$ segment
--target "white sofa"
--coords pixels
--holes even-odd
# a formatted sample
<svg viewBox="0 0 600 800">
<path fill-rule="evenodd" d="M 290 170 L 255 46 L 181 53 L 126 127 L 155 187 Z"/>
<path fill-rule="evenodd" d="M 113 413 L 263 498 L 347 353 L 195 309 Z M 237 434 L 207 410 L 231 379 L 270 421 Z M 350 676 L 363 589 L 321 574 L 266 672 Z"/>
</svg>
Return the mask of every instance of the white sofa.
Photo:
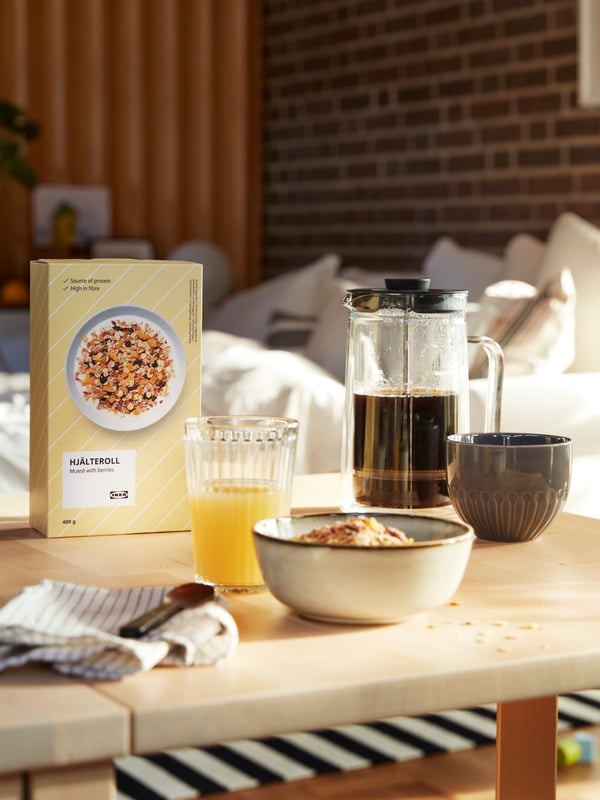
<svg viewBox="0 0 600 800">
<path fill-rule="evenodd" d="M 570 435 L 574 441 L 573 482 L 566 510 L 600 518 L 600 499 L 593 483 L 600 470 L 600 351 L 594 343 L 596 299 L 600 299 L 600 229 L 568 212 L 555 221 L 546 243 L 522 233 L 510 239 L 501 257 L 466 249 L 446 237 L 436 242 L 424 263 L 423 274 L 431 279 L 432 288 L 467 288 L 473 301 L 473 323 L 489 322 L 491 335 L 511 333 L 504 344 L 507 357 L 502 409 L 502 429 Z M 346 290 L 358 285 L 383 286 L 384 275 L 342 265 L 335 255 L 327 255 L 301 270 L 285 274 L 227 298 L 205 322 L 204 412 L 215 413 L 231 403 L 233 410 L 291 414 L 300 417 L 305 438 L 300 450 L 299 471 L 333 471 L 339 468 L 347 314 L 341 302 Z M 470 383 L 471 430 L 482 429 L 486 383 L 480 378 Z M 511 315 L 521 316 L 521 324 L 516 333 L 511 328 Z M 230 381 L 222 374 L 223 364 L 228 365 Z"/>
<path fill-rule="evenodd" d="M 567 373 L 556 376 L 523 376 L 507 378 L 504 385 L 501 426 L 503 430 L 548 433 L 570 436 L 573 440 L 574 455 L 571 486 L 565 508 L 569 512 L 600 519 L 600 494 L 597 489 L 600 471 L 600 372 L 585 373 Z M 483 428 L 485 401 L 487 388 L 484 380 L 471 381 L 470 390 L 471 426 L 474 430 Z"/>
<path fill-rule="evenodd" d="M 512 237 L 502 257 L 468 250 L 447 238 L 437 241 L 424 263 L 424 274 L 431 278 L 433 288 L 467 288 L 474 301 L 473 320 L 488 321 L 494 331 L 506 331 L 505 317 L 532 307 L 519 334 L 506 343 L 507 364 L 502 413 L 502 428 L 573 436 L 575 456 L 572 488 L 567 504 L 567 510 L 600 518 L 600 496 L 593 481 L 600 472 L 600 351 L 594 343 L 596 300 L 600 285 L 600 230 L 571 214 L 564 214 L 552 228 L 547 244 L 522 234 Z M 346 290 L 357 285 L 383 286 L 384 276 L 341 264 L 341 258 L 331 254 L 302 269 L 284 274 L 226 298 L 204 321 L 202 412 L 282 414 L 300 419 L 297 473 L 327 472 L 339 470 L 344 400 L 344 377 L 347 313 L 341 302 Z M 27 488 L 28 419 L 28 377 L 25 373 L 7 374 L 11 364 L 0 375 L 0 491 L 16 491 Z M 484 380 L 471 380 L 471 429 L 483 429 Z M 0 333 L 0 343 L 11 358 L 24 349 L 22 340 L 14 346 L 15 323 L 11 319 L 9 334 Z M 559 281 L 556 296 L 548 296 L 547 285 L 568 265 L 574 286 Z"/>
</svg>

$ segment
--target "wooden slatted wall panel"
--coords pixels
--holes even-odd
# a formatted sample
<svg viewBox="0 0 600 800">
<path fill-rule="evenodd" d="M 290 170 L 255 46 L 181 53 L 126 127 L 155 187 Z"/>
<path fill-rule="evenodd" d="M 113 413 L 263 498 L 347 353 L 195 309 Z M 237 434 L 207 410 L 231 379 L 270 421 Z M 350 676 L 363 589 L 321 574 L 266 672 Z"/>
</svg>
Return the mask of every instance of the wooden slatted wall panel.
<svg viewBox="0 0 600 800">
<path fill-rule="evenodd" d="M 0 7 L 0 95 L 23 105 L 43 126 L 42 137 L 28 148 L 42 183 L 105 184 L 112 188 L 113 235 L 152 238 L 158 257 L 164 257 L 177 244 L 192 239 L 211 240 L 226 249 L 235 265 L 237 287 L 255 282 L 260 276 L 262 0 L 2 0 Z M 29 198 L 20 187 L 7 186 L 0 198 L 0 279 L 20 269 L 29 259 Z"/>
</svg>

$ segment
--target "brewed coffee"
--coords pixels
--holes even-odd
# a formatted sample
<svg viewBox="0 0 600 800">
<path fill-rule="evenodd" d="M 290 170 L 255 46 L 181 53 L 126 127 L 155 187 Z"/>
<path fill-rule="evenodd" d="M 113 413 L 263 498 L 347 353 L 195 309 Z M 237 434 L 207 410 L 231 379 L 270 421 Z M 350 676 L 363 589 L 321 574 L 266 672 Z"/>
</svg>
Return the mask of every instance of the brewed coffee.
<svg viewBox="0 0 600 800">
<path fill-rule="evenodd" d="M 391 390 L 372 394 L 354 394 L 354 427 L 353 482 L 356 501 L 363 505 L 388 508 L 425 508 L 449 504 L 446 474 L 446 437 L 457 431 L 458 409 L 458 397 L 455 393 L 415 390 L 410 393 Z"/>
</svg>

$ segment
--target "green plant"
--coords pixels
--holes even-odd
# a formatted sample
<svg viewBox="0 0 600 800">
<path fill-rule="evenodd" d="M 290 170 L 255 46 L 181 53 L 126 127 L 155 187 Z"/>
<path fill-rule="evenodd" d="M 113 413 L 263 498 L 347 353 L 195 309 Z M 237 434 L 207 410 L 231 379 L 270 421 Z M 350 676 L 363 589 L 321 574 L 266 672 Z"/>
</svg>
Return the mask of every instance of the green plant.
<svg viewBox="0 0 600 800">
<path fill-rule="evenodd" d="M 6 100 L 0 100 L 0 185 L 6 177 L 13 179 L 29 190 L 35 186 L 37 179 L 34 169 L 22 153 L 23 147 L 26 143 L 35 139 L 40 134 L 41 126 L 29 117 L 21 108 Z"/>
</svg>

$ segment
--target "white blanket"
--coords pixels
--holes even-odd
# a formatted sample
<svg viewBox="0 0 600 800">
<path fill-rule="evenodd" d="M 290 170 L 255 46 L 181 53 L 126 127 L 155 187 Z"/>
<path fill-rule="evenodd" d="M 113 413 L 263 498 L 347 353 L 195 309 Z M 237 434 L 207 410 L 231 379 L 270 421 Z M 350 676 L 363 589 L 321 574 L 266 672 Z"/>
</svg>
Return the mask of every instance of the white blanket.
<svg viewBox="0 0 600 800">
<path fill-rule="evenodd" d="M 325 371 L 306 358 L 290 352 L 270 350 L 256 341 L 214 331 L 203 331 L 202 414 L 224 414 L 233 413 L 287 416 L 300 420 L 295 473 L 300 474 L 338 471 L 340 467 L 341 437 L 344 400 L 344 387 Z M 28 490 L 29 450 L 29 375 L 25 373 L 12 374 L 0 373 L 0 494 Z"/>
<path fill-rule="evenodd" d="M 339 471 L 344 403 L 344 386 L 322 369 L 302 355 L 280 350 L 270 350 L 255 340 L 238 337 L 227 333 L 205 330 L 203 334 L 203 355 L 202 414 L 260 414 L 292 417 L 299 420 L 299 434 L 297 447 L 296 474 L 318 473 Z"/>
</svg>

